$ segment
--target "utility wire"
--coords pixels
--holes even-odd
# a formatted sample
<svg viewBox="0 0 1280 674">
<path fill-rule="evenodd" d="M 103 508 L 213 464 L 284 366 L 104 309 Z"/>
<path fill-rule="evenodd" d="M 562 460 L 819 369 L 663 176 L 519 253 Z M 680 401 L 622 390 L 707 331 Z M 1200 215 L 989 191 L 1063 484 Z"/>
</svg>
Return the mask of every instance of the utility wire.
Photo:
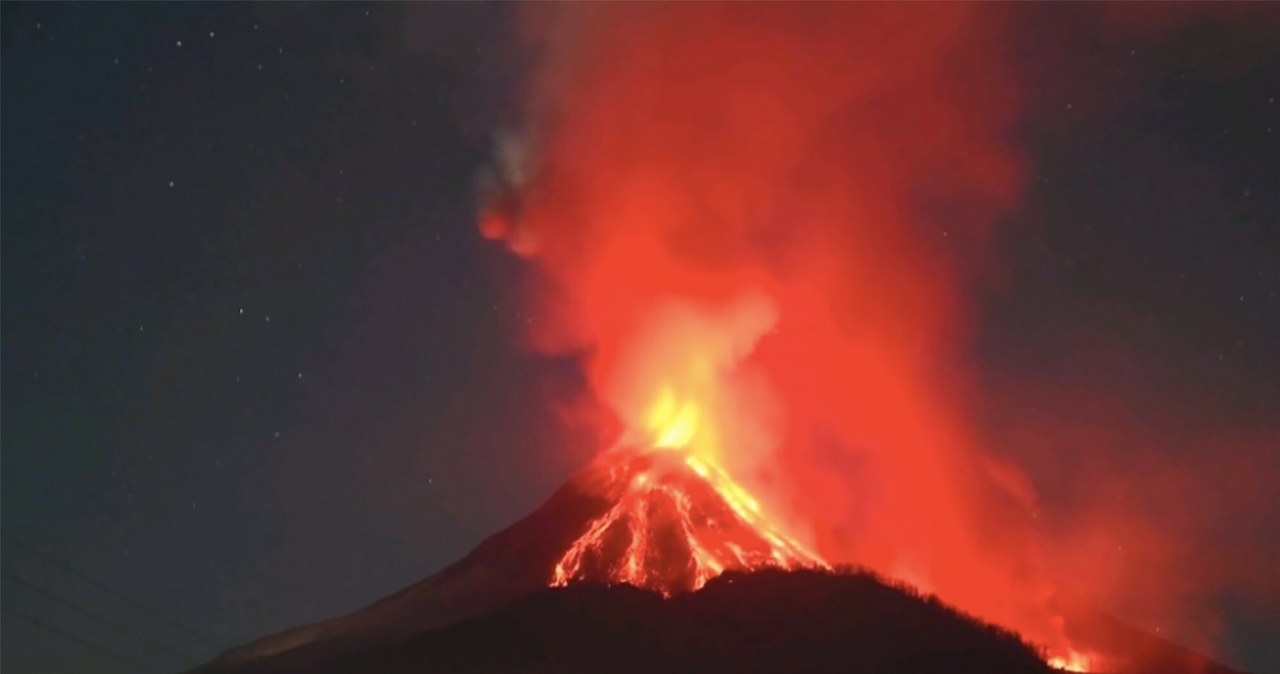
<svg viewBox="0 0 1280 674">
<path fill-rule="evenodd" d="M 15 617 L 30 624 L 43 629 L 66 640 L 71 641 L 106 655 L 133 668 L 140 668 L 149 672 L 158 672 L 154 665 L 148 664 L 81 637 L 16 610 L 6 604 L 3 609 Z"/>
<path fill-rule="evenodd" d="M 4 578 L 17 583 L 40 595 L 45 597 L 78 614 L 107 625 L 120 631 L 128 631 L 140 637 L 145 644 L 157 647 L 170 655 L 185 659 L 191 659 L 193 654 L 178 651 L 144 633 L 139 629 L 126 630 L 123 624 L 98 613 L 86 609 L 67 598 L 49 590 L 41 587 L 25 578 L 0 570 L 0 575 Z"/>
<path fill-rule="evenodd" d="M 84 581 L 150 615 L 164 622 L 170 626 L 209 647 L 220 651 L 225 649 L 216 640 L 155 609 L 148 606 L 120 591 L 82 572 L 55 556 L 28 542 L 6 535 L 0 535 L 0 540 L 15 544 L 51 562 L 67 573 Z"/>
</svg>

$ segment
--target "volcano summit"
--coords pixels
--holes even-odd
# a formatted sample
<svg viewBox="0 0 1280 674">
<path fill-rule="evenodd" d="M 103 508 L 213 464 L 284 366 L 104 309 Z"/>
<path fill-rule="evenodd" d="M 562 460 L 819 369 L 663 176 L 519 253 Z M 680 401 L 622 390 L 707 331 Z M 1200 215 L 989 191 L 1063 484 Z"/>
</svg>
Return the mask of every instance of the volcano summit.
<svg viewBox="0 0 1280 674">
<path fill-rule="evenodd" d="M 824 562 L 772 527 L 763 516 L 757 502 L 722 471 L 692 455 L 662 450 L 642 453 L 617 451 L 590 471 L 584 488 L 612 503 L 607 512 L 593 521 L 555 566 L 552 585 L 563 586 L 575 581 L 627 584 L 668 595 L 700 588 L 711 578 L 729 569 L 826 567 Z"/>
</svg>

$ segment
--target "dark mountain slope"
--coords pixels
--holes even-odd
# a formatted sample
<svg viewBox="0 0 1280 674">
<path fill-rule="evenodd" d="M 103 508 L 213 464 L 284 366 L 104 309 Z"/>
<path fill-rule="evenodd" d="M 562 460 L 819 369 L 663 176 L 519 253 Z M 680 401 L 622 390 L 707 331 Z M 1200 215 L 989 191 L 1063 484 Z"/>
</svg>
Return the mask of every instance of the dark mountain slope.
<svg viewBox="0 0 1280 674">
<path fill-rule="evenodd" d="M 321 662 L 354 650 L 365 649 L 490 612 L 547 585 L 555 562 L 586 524 L 603 513 L 610 504 L 582 488 L 583 475 L 558 490 L 542 507 L 504 530 L 486 539 L 465 557 L 441 571 L 357 611 L 341 617 L 271 635 L 228 651 L 198 671 L 233 671 L 238 664 L 287 654 L 293 663 Z"/>
<path fill-rule="evenodd" d="M 849 672 L 898 674 L 1027 672 L 1040 674 L 1051 671 L 1031 648 L 1010 633 L 963 616 L 940 603 L 887 585 L 869 574 L 840 575 L 815 571 L 761 571 L 750 574 L 729 573 L 710 582 L 703 590 L 665 600 L 655 594 L 623 586 L 580 585 L 538 591 L 491 614 L 322 663 L 300 661 L 286 654 L 226 670 L 245 673 L 385 674 L 407 672 Z"/>
</svg>

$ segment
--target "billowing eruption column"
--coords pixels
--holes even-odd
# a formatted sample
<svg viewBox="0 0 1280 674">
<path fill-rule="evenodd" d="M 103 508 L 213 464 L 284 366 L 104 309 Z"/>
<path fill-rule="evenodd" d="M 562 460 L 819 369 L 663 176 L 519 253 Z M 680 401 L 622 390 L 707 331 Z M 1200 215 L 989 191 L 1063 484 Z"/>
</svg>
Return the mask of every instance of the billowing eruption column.
<svg viewBox="0 0 1280 674">
<path fill-rule="evenodd" d="M 524 133 L 503 145 L 505 191 L 495 194 L 480 228 L 538 267 L 538 287 L 530 290 L 532 345 L 545 352 L 579 354 L 597 396 L 623 427 L 621 443 L 677 446 L 733 476 L 787 534 L 832 562 L 860 563 L 917 585 L 970 612 L 1017 629 L 1051 648 L 1066 647 L 1044 602 L 1052 588 L 1040 578 L 1026 519 L 1035 497 L 1018 471 L 985 458 L 974 446 L 966 417 L 968 383 L 962 357 L 971 318 L 966 295 L 992 226 L 1018 199 L 1021 166 L 1008 138 L 1019 106 L 1002 43 L 999 7 L 830 5 L 788 6 L 693 4 L 650 6 L 608 5 L 534 10 L 527 23 L 542 55 Z"/>
</svg>

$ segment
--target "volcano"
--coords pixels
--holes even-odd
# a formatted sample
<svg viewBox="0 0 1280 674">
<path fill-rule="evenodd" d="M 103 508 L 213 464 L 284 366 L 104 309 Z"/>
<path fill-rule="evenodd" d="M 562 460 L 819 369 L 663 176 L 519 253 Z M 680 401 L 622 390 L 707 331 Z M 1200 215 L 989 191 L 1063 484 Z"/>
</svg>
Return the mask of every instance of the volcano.
<svg viewBox="0 0 1280 674">
<path fill-rule="evenodd" d="M 787 569 L 826 567 L 826 563 L 766 523 L 756 502 L 719 469 L 679 450 L 621 448 L 608 451 L 577 474 L 535 512 L 485 541 L 461 560 L 421 582 L 345 617 L 281 633 L 225 653 L 213 664 L 228 665 L 289 653 L 291 659 L 307 662 L 347 648 L 366 647 L 483 614 L 541 588 L 576 583 L 625 584 L 667 595 L 699 589 L 711 578 L 727 570 L 772 567 Z M 340 636 L 340 646 L 329 643 Z"/>
<path fill-rule="evenodd" d="M 472 553 L 433 576 L 344 617 L 283 632 L 226 652 L 196 672 L 237 673 L 456 671 L 774 671 L 1051 672 L 1040 653 L 1012 633 L 967 617 L 911 588 L 860 570 L 833 571 L 825 561 L 771 525 L 753 498 L 721 470 L 691 453 L 661 449 L 614 449 L 599 456 L 530 515 L 481 543 Z M 1231 674 L 1231 670 L 1128 627 L 1128 637 L 1167 666 L 1157 671 Z"/>
</svg>

